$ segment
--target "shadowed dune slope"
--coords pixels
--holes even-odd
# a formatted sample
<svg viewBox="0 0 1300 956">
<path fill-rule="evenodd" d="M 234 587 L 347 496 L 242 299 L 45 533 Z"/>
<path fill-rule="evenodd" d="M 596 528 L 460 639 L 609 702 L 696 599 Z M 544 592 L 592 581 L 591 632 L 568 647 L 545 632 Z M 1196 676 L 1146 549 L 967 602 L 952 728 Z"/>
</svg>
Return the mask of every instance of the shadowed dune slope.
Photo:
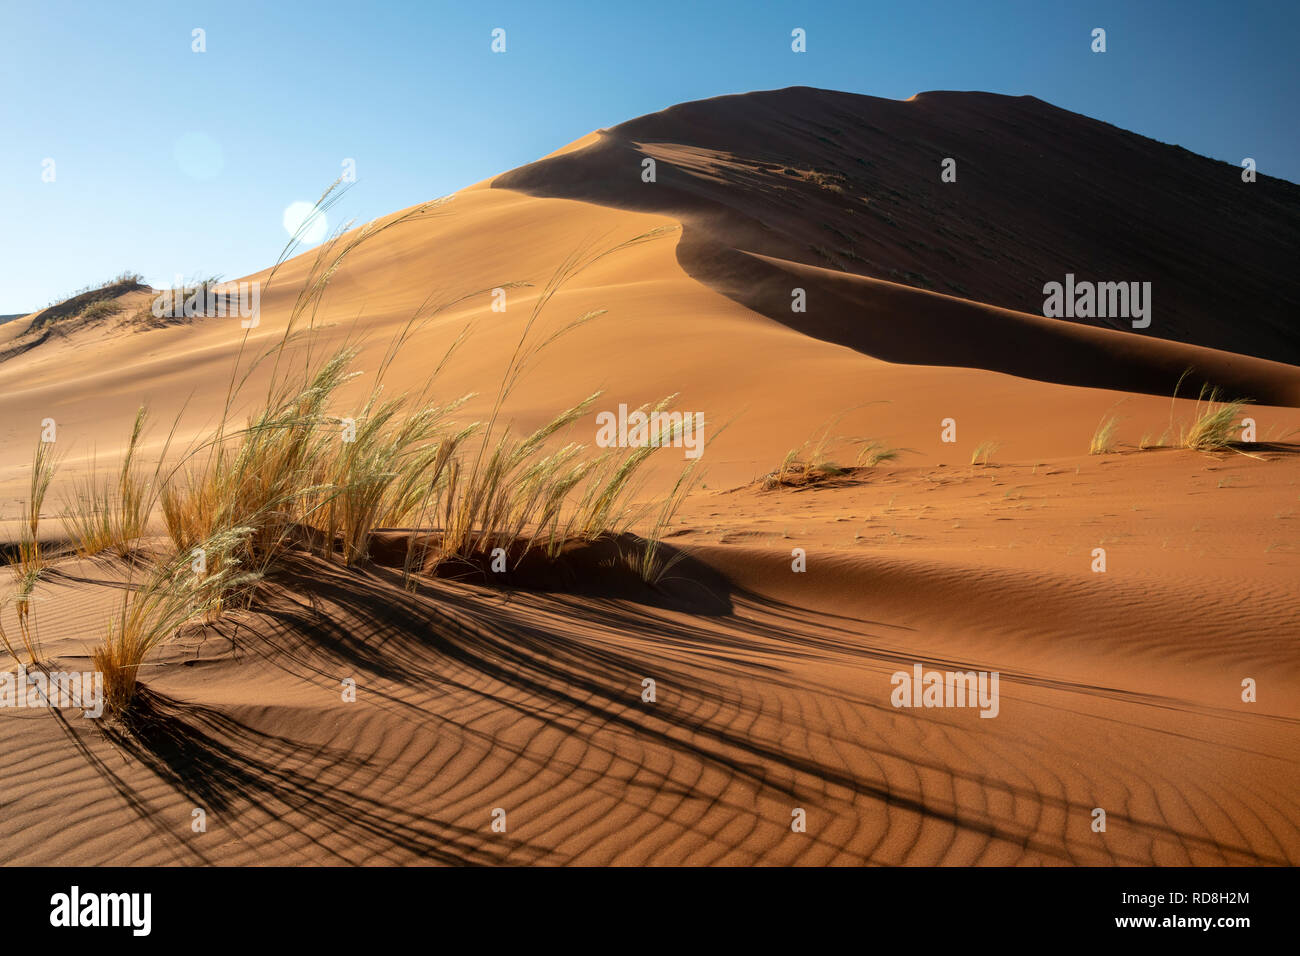
<svg viewBox="0 0 1300 956">
<path fill-rule="evenodd" d="M 1270 405 L 1300 406 L 1300 370 L 1286 364 L 1162 339 L 1151 339 L 1005 309 L 877 279 L 836 272 L 820 267 L 743 253 L 756 264 L 748 286 L 752 294 L 776 301 L 787 298 L 792 287 L 814 290 L 820 305 L 801 319 L 810 334 L 892 362 L 985 369 L 1054 383 L 1167 395 L 1174 392 L 1185 369 L 1193 369 L 1193 393 L 1202 381 L 1212 383 L 1234 395 L 1249 396 Z"/>
<path fill-rule="evenodd" d="M 1182 363 L 1224 382 L 1234 374 L 1225 358 L 1210 353 L 1151 347 L 1153 338 L 1300 364 L 1300 281 L 1289 264 L 1300 245 L 1300 187 L 1268 176 L 1244 184 L 1238 169 L 1026 97 L 947 92 L 925 93 L 904 102 L 802 87 L 686 103 L 614 127 L 492 181 L 496 187 L 671 215 L 685 224 L 678 255 L 685 271 L 757 311 L 810 334 L 895 362 L 972 365 L 1073 384 L 1106 386 L 1105 374 L 1083 366 L 1066 375 L 1050 354 L 1029 371 L 1009 360 L 962 358 L 969 337 L 953 327 L 934 339 L 924 314 L 933 300 L 891 296 L 889 306 L 905 306 L 889 330 L 843 307 L 870 286 L 836 280 L 864 277 L 887 280 L 1037 316 L 1042 314 L 1043 284 L 1073 273 L 1079 281 L 1152 282 L 1152 325 L 1138 334 L 1124 318 L 1074 320 L 1128 332 L 1101 351 L 1128 352 L 1128 389 L 1169 393 L 1168 366 Z M 804 314 L 792 313 L 790 287 L 771 259 L 821 268 Z M 987 334 L 1010 335 L 1006 353 L 1023 345 L 1024 322 L 987 323 L 987 312 L 964 317 Z M 948 156 L 957 160 L 957 183 L 940 182 L 940 162 Z M 641 181 L 644 158 L 656 159 L 656 182 Z M 1081 339 L 1071 333 L 1056 348 L 1074 348 Z M 1294 396 L 1294 378 L 1283 391 Z"/>
</svg>

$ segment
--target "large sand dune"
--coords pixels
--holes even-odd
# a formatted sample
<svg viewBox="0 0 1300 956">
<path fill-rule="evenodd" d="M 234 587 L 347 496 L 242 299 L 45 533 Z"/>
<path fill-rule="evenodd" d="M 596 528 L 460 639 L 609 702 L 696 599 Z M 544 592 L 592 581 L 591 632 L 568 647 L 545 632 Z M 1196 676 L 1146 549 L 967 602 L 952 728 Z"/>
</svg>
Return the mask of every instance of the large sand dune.
<svg viewBox="0 0 1300 956">
<path fill-rule="evenodd" d="M 709 471 L 667 540 L 690 555 L 657 590 L 612 576 L 606 554 L 571 553 L 567 570 L 502 587 L 430 578 L 409 594 L 377 546 L 373 567 L 350 571 L 302 555 L 276 576 L 265 606 L 183 633 L 147 673 L 149 722 L 132 734 L 46 711 L 0 711 L 0 861 L 20 863 L 544 863 L 1271 864 L 1300 862 L 1300 448 L 1300 345 L 1294 260 L 1300 188 L 1268 177 L 1244 187 L 1234 169 L 1026 98 L 935 92 L 902 102 L 798 88 L 687 104 L 590 135 L 541 161 L 476 185 L 360 247 L 332 279 L 311 340 L 323 346 L 364 337 L 363 369 L 374 370 L 387 342 L 423 303 L 473 294 L 428 323 L 396 357 L 388 381 L 418 390 L 454 335 L 473 322 L 472 338 L 439 380 L 448 397 L 478 391 L 465 416 L 484 412 L 536 294 L 573 248 L 600 248 L 666 226 L 672 231 L 603 259 L 564 287 L 546 310 L 548 323 L 609 311 L 548 349 L 506 410 L 524 428 L 604 387 L 601 409 L 678 396 L 724 431 L 704 456 Z M 57 419 L 66 480 L 115 455 L 141 402 L 154 409 L 153 449 L 183 405 L 181 441 L 218 420 L 233 363 L 279 338 L 314 255 L 307 252 L 276 273 L 247 342 L 236 318 L 209 318 L 144 330 L 122 324 L 151 294 L 126 291 L 118 316 L 48 331 L 37 316 L 0 325 L 0 515 L 11 530 L 42 418 Z M 128 574 L 120 559 L 64 560 L 39 587 L 36 611 L 46 647 L 60 664 L 83 667 Z M 1187 367 L 1191 398 L 1204 381 L 1253 400 L 1261 444 L 1247 454 L 1136 449 L 1194 412 L 1172 389 Z M 1154 324 L 1145 331 L 1041 317 L 1041 284 L 1066 274 L 1155 283 Z M 896 461 L 813 487 L 764 491 L 756 481 L 839 414 L 834 433 L 873 436 L 907 451 Z M 892 707 L 890 674 L 913 668 L 999 671 L 1000 713 Z M 1088 456 L 1092 431 L 1108 412 L 1121 416 L 1119 454 Z M 680 451 L 662 451 L 644 494 L 653 496 L 683 465 Z M 972 467 L 971 450 L 985 439 L 1000 443 L 989 467 Z M 489 290 L 512 282 L 507 313 L 491 312 Z M 958 183 L 939 183 L 939 159 L 958 157 Z M 789 312 L 791 287 L 808 290 L 808 312 Z M 657 159 L 657 183 L 640 181 L 644 157 Z M 957 442 L 940 441 L 942 419 L 957 419 Z M 1245 677 L 1258 682 L 1258 702 L 1240 700 Z M 208 812 L 207 833 L 190 830 L 195 807 Z M 807 811 L 807 833 L 791 832 L 793 809 Z M 357 681 L 357 702 L 341 701 L 341 680 Z M 1107 572 L 1091 571 L 1095 547 L 1107 549 Z M 791 571 L 793 548 L 806 550 L 807 571 Z M 1091 828 L 1096 807 L 1107 810 L 1107 832 Z M 657 701 L 642 701 L 643 679 L 656 681 Z M 590 416 L 570 437 L 590 442 Z"/>
</svg>

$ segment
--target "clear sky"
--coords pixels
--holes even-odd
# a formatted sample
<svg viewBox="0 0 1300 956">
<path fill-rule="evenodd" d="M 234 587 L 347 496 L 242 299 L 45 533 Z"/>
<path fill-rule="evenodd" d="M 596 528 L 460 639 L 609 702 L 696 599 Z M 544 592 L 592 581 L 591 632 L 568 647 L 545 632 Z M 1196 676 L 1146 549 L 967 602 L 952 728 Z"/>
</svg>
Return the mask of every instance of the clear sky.
<svg viewBox="0 0 1300 956">
<path fill-rule="evenodd" d="M 0 314 L 33 310 L 126 269 L 159 287 L 176 275 L 238 277 L 271 264 L 287 238 L 283 213 L 293 202 L 313 201 L 353 158 L 358 182 L 331 216 L 361 221 L 450 192 L 539 157 L 587 133 L 688 99 L 804 84 L 900 99 L 932 88 L 1025 94 L 1233 164 L 1251 155 L 1262 172 L 1300 182 L 1296 102 L 1300 100 L 1300 2 L 1173 0 L 1079 3 L 1050 0 L 859 0 L 783 3 L 760 0 L 602 0 L 598 2 L 218 2 L 0 2 Z M 807 53 L 792 53 L 789 33 L 797 26 L 807 30 Z M 1094 27 L 1107 30 L 1107 53 L 1090 51 Z M 491 53 L 491 30 L 506 30 L 506 53 Z M 192 52 L 193 29 L 205 30 L 206 53 Z M 42 179 L 52 158 L 54 182 Z"/>
</svg>

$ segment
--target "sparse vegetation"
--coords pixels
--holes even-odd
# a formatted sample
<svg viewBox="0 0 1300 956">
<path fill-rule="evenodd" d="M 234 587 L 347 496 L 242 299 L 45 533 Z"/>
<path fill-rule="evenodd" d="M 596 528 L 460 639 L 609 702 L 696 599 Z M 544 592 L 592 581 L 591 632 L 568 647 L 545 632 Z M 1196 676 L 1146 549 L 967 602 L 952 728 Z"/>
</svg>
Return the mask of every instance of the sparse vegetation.
<svg viewBox="0 0 1300 956">
<path fill-rule="evenodd" d="M 877 439 L 853 439 L 854 443 L 861 446 L 857 459 L 857 466 L 869 468 L 875 467 L 883 462 L 897 460 L 905 449 L 891 447 Z"/>
<path fill-rule="evenodd" d="M 97 477 L 93 463 L 88 477 L 75 486 L 73 500 L 65 502 L 61 521 L 78 556 L 88 557 L 111 549 L 123 558 L 128 556 L 137 540 L 144 535 L 160 488 L 157 468 L 151 478 L 140 470 L 137 458 L 148 415 L 146 407 L 141 407 L 138 411 L 117 476 L 101 482 Z M 161 467 L 171 435 L 158 458 Z"/>
<path fill-rule="evenodd" d="M 1119 422 L 1118 416 L 1104 416 L 1095 430 L 1089 445 L 1089 455 L 1111 454 L 1115 447 L 1115 436 Z"/>
<path fill-rule="evenodd" d="M 81 317 L 88 321 L 97 321 L 114 315 L 122 311 L 121 303 L 111 300 L 100 300 L 93 303 L 80 313 Z"/>
<path fill-rule="evenodd" d="M 971 466 L 988 466 L 992 455 L 1001 447 L 1001 443 L 990 440 L 986 440 L 979 443 L 972 453 L 970 460 Z"/>
<path fill-rule="evenodd" d="M 688 551 L 679 550 L 669 557 L 664 558 L 662 539 L 672 520 L 700 477 L 697 470 L 699 459 L 694 459 L 684 467 L 673 488 L 662 504 L 652 524 L 646 534 L 639 558 L 633 566 L 643 581 L 652 585 L 660 583 L 669 571 L 688 555 Z"/>
<path fill-rule="evenodd" d="M 194 572 L 187 555 L 181 554 L 149 566 L 142 582 L 128 580 L 117 615 L 110 622 L 105 640 L 92 651 L 93 667 L 103 674 L 106 712 L 118 715 L 127 713 L 136 694 L 139 670 L 149 654 L 188 623 L 200 620 L 218 608 L 223 597 L 245 582 L 237 576 L 236 563 L 229 558 L 247 529 L 232 529 L 220 536 L 201 542 L 205 553 L 225 559 L 217 562 L 219 569 L 201 575 Z"/>
<path fill-rule="evenodd" d="M 27 653 L 29 662 L 36 663 L 40 661 L 40 648 L 32 616 L 32 602 L 36 585 L 49 563 L 49 557 L 42 548 L 39 533 L 44 502 L 59 462 L 54 442 L 40 441 L 36 446 L 29 478 L 28 498 L 24 501 L 15 557 L 9 567 L 16 584 L 13 602 L 16 613 L 21 644 Z M 0 640 L 13 657 L 18 658 L 7 634 L 0 627 Z"/>
<path fill-rule="evenodd" d="M 143 285 L 144 279 L 140 273 L 129 270 L 124 271 L 102 283 L 91 284 L 78 289 L 63 299 L 49 304 L 51 306 L 72 301 L 92 293 L 101 293 L 121 287 L 138 287 Z"/>
<path fill-rule="evenodd" d="M 1228 450 L 1239 440 L 1239 416 L 1250 400 L 1223 401 L 1220 389 L 1202 386 L 1191 425 L 1184 430 L 1180 429 L 1179 443 L 1181 447 L 1201 451 L 1215 451 Z"/>
<path fill-rule="evenodd" d="M 121 311 L 122 307 L 116 300 L 125 294 L 146 289 L 141 275 L 133 272 L 124 272 L 105 283 L 81 289 L 62 301 L 52 304 L 34 316 L 28 334 L 41 332 L 105 318 Z"/>
<path fill-rule="evenodd" d="M 1240 426 L 1239 417 L 1251 400 L 1246 398 L 1225 402 L 1221 390 L 1206 383 L 1201 386 L 1191 423 L 1175 423 L 1176 401 L 1183 382 L 1193 370 L 1189 367 L 1182 374 L 1176 384 L 1171 401 L 1168 425 L 1158 443 L 1166 446 L 1171 435 L 1177 434 L 1177 447 L 1209 452 L 1233 450 L 1246 454 L 1238 448 Z"/>
<path fill-rule="evenodd" d="M 884 462 L 896 460 L 907 449 L 895 448 L 878 439 L 846 436 L 831 436 L 831 430 L 846 413 L 841 413 L 830 420 L 817 434 L 789 452 L 777 469 L 762 478 L 760 483 L 765 491 L 781 487 L 799 487 L 817 483 L 831 478 L 845 476 L 856 470 L 873 468 Z M 843 466 L 831 457 L 832 448 L 841 447 L 846 449 L 859 445 L 854 466 Z"/>
</svg>

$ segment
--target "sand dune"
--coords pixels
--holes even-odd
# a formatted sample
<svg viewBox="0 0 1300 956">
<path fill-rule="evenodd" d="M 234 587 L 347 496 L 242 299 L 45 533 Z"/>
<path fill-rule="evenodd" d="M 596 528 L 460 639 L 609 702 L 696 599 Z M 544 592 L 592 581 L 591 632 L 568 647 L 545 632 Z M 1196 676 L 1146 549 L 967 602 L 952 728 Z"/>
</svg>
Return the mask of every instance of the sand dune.
<svg viewBox="0 0 1300 956">
<path fill-rule="evenodd" d="M 394 357 L 393 390 L 421 388 L 449 342 L 469 323 L 472 337 L 438 382 L 447 397 L 475 391 L 464 420 L 483 415 L 532 304 L 564 256 L 669 227 L 661 236 L 604 258 L 562 289 L 545 313 L 553 325 L 600 308 L 607 313 L 549 348 L 505 409 L 519 428 L 534 427 L 601 387 L 601 409 L 669 396 L 725 430 L 705 454 L 706 476 L 665 539 L 687 556 L 657 588 L 626 572 L 616 540 L 521 566 L 507 576 L 426 574 L 406 591 L 397 569 L 412 531 L 379 533 L 368 566 L 353 570 L 299 553 L 269 581 L 260 605 L 183 631 L 146 670 L 145 716 L 131 732 L 65 712 L 0 710 L 0 863 L 1211 865 L 1300 863 L 1300 537 L 1300 354 L 1293 269 L 1300 187 L 1266 177 L 1246 191 L 1232 168 L 1023 97 L 928 92 L 903 103 L 801 88 L 686 104 L 589 135 L 537 162 L 481 183 L 360 247 L 333 278 L 309 338 L 314 349 L 364 339 L 360 367 L 372 375 L 388 341 L 423 303 L 455 300 Z M 42 534 L 57 539 L 59 498 L 93 461 L 112 463 L 141 402 L 154 410 L 153 452 L 182 408 L 177 443 L 205 434 L 220 417 L 233 364 L 280 338 L 315 253 L 306 252 L 277 271 L 247 342 L 236 318 L 200 318 L 159 327 L 135 319 L 152 297 L 138 288 L 114 291 L 122 309 L 88 323 L 79 304 L 0 325 L 0 526 L 12 535 L 41 421 L 56 418 L 65 458 Z M 35 615 L 54 664 L 84 669 L 131 572 L 121 558 L 61 559 L 38 586 Z M 1041 317 L 1041 284 L 1066 273 L 1155 283 L 1155 321 L 1147 331 Z M 1212 455 L 1177 448 L 1139 451 L 1191 419 L 1194 402 L 1170 394 L 1186 368 L 1191 400 L 1203 381 L 1253 400 L 1260 443 Z M 811 487 L 763 490 L 759 480 L 834 417 L 833 434 L 877 437 L 901 456 Z M 893 707 L 891 674 L 925 668 L 1000 672 L 1002 696 L 996 720 L 967 709 Z M 684 464 L 680 450 L 663 449 L 648 473 L 645 497 L 656 499 Z M 1099 419 L 1120 416 L 1116 454 L 1086 454 Z M 507 312 L 490 311 L 491 290 L 517 282 Z M 958 185 L 939 183 L 938 160 L 958 157 Z M 988 465 L 972 466 L 971 451 L 983 440 L 999 443 Z M 808 290 L 808 312 L 789 312 L 791 286 Z M 587 415 L 567 438 L 590 443 L 596 422 Z M 658 182 L 640 181 L 644 157 L 657 159 Z M 1258 701 L 1242 702 L 1241 679 L 1257 681 Z M 943 419 L 956 419 L 957 442 L 941 440 Z M 794 810 L 806 811 L 807 832 L 791 831 Z"/>
<path fill-rule="evenodd" d="M 686 103 L 600 131 L 598 137 L 496 178 L 495 187 L 679 216 L 686 225 L 679 256 L 686 271 L 767 315 L 791 322 L 790 295 L 768 296 L 750 287 L 751 267 L 736 250 L 902 283 L 1030 314 L 1041 314 L 1043 284 L 1072 272 L 1092 281 L 1151 281 L 1156 304 L 1153 323 L 1144 335 L 1298 364 L 1300 345 L 1294 324 L 1300 289 L 1288 264 L 1300 224 L 1300 186 L 1271 177 L 1243 185 L 1238 169 L 1052 106 L 1035 98 L 934 91 L 900 101 L 799 87 Z M 645 156 L 657 159 L 659 176 L 653 186 L 639 179 Z M 939 163 L 949 156 L 957 161 L 957 182 L 942 183 Z M 1088 324 L 1128 329 L 1128 322 L 1097 319 Z"/>
</svg>

